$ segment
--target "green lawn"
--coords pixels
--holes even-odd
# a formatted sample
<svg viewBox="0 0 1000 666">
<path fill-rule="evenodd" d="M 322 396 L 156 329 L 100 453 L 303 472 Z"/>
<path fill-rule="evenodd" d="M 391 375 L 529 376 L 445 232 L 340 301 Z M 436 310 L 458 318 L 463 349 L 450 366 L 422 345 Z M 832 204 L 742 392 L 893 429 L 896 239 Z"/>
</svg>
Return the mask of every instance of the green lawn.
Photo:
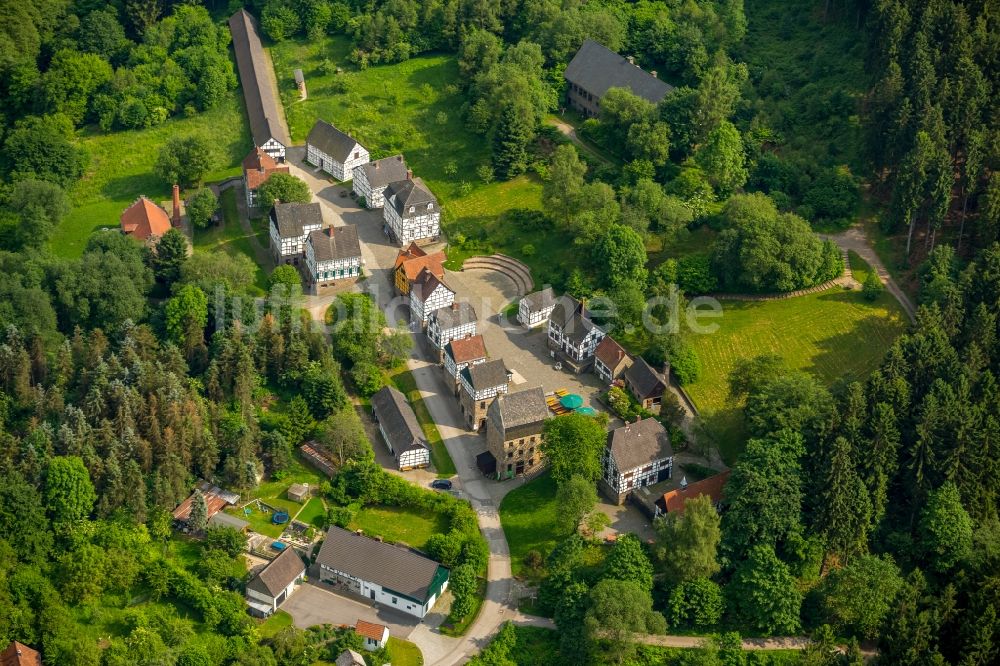
<svg viewBox="0 0 1000 666">
<path fill-rule="evenodd" d="M 146 195 L 158 203 L 170 198 L 170 184 L 161 181 L 152 171 L 161 148 L 171 136 L 204 133 L 210 137 L 215 148 L 217 168 L 205 176 L 207 183 L 240 173 L 239 163 L 252 146 L 242 100 L 237 91 L 223 99 L 215 109 L 187 118 L 175 118 L 150 129 L 104 133 L 96 129 L 85 131 L 78 142 L 89 154 L 89 163 L 83 177 L 70 192 L 72 209 L 51 239 L 50 248 L 57 256 L 79 257 L 92 231 L 104 227 L 118 227 L 120 214 L 140 195 Z"/>
<path fill-rule="evenodd" d="M 369 149 L 374 159 L 402 152 L 414 173 L 425 181 L 441 202 L 445 230 L 449 233 L 492 232 L 500 213 L 516 208 L 541 209 L 541 181 L 525 174 L 507 182 L 486 184 L 476 173 L 476 167 L 490 164 L 490 143 L 467 129 L 460 111 L 466 100 L 460 91 L 456 56 L 444 54 L 424 55 L 397 64 L 376 66 L 360 71 L 348 61 L 349 39 L 339 36 L 313 41 L 287 40 L 270 48 L 293 141 L 302 143 L 315 121 L 321 117 L 354 136 Z M 303 68 L 309 95 L 306 101 L 298 101 L 292 74 L 295 68 Z M 519 258 L 524 240 L 509 246 L 489 234 L 491 243 Z M 343 69 L 342 74 L 325 73 L 321 65 L 327 59 Z"/>
<path fill-rule="evenodd" d="M 222 210 L 223 223 L 203 230 L 198 229 L 194 230 L 194 247 L 196 252 L 207 252 L 224 251 L 230 254 L 244 254 L 254 261 L 255 255 L 251 241 L 251 236 L 246 233 L 240 224 L 235 189 L 229 188 L 220 195 L 220 206 Z M 257 295 L 264 295 L 267 291 L 267 272 L 258 263 L 252 291 Z M 264 244 L 266 248 L 266 238 Z"/>
<path fill-rule="evenodd" d="M 254 490 L 242 498 L 244 500 L 259 499 L 269 506 L 285 510 L 293 517 L 301 508 L 305 511 L 315 511 L 308 506 L 319 499 L 315 498 L 304 507 L 300 503 L 287 499 L 286 494 L 288 487 L 294 483 L 303 483 L 315 488 L 325 479 L 320 473 L 304 463 L 296 456 L 285 476 L 279 480 L 269 480 L 262 483 Z M 273 525 L 271 512 L 265 513 L 259 511 L 256 505 L 250 505 L 251 513 L 247 516 L 241 508 L 231 507 L 226 512 L 248 521 L 254 531 L 275 538 L 279 537 L 287 525 Z"/>
<path fill-rule="evenodd" d="M 545 473 L 506 495 L 501 503 L 499 511 L 503 529 L 510 548 L 512 572 L 515 576 L 531 577 L 532 573 L 524 563 L 525 555 L 532 550 L 537 550 L 545 557 L 563 537 L 567 536 L 558 525 L 559 510 L 555 500 L 556 494 L 556 483 L 549 474 Z"/>
<path fill-rule="evenodd" d="M 317 497 L 313 497 L 307 503 L 296 517 L 298 521 L 317 528 L 322 528 L 325 523 L 326 509 L 321 498 Z"/>
<path fill-rule="evenodd" d="M 392 666 L 422 666 L 424 661 L 420 649 L 413 643 L 390 635 L 387 646 L 391 657 Z"/>
<path fill-rule="evenodd" d="M 405 367 L 393 373 L 390 377 L 398 390 L 406 395 L 412 406 L 426 438 L 431 447 L 431 461 L 439 477 L 446 478 L 456 475 L 457 471 L 439 432 L 421 396 L 411 372 Z"/>
<path fill-rule="evenodd" d="M 737 360 L 767 353 L 779 354 L 790 368 L 809 372 L 828 385 L 843 377 L 859 380 L 876 367 L 892 341 L 906 329 L 906 318 L 898 303 L 886 293 L 874 303 L 867 303 L 858 291 L 849 292 L 837 288 L 796 298 L 765 302 L 723 301 L 723 316 L 715 321 L 720 327 L 715 333 L 690 336 L 701 362 L 702 370 L 699 381 L 685 388 L 700 410 L 709 433 L 714 436 L 727 463 L 733 463 L 742 446 L 742 420 L 740 408 L 728 399 L 728 375 Z"/>
<path fill-rule="evenodd" d="M 869 264 L 855 252 L 852 249 L 848 254 L 849 262 L 853 278 L 863 285 L 872 269 Z"/>
<path fill-rule="evenodd" d="M 365 506 L 358 511 L 348 527 L 353 530 L 361 529 L 367 536 L 380 537 L 389 542 L 400 543 L 422 550 L 433 534 L 448 532 L 448 521 L 446 517 L 439 514 L 396 507 L 376 506 Z"/>
<path fill-rule="evenodd" d="M 271 638 L 283 629 L 292 626 L 293 620 L 291 616 L 284 611 L 278 610 L 258 626 L 258 631 L 262 639 Z"/>
</svg>

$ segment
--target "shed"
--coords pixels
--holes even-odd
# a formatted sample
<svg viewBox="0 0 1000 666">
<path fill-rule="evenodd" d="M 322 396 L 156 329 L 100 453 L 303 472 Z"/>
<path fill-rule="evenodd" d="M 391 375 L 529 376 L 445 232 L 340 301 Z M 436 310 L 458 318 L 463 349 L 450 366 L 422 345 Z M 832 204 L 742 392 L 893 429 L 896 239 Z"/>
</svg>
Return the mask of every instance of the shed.
<svg viewBox="0 0 1000 666">
<path fill-rule="evenodd" d="M 355 631 L 364 641 L 364 645 L 365 649 L 372 651 L 384 648 L 386 646 L 389 636 L 389 629 L 385 625 L 369 622 L 359 619 L 356 624 Z"/>
<path fill-rule="evenodd" d="M 228 528 L 236 530 L 239 532 L 245 532 L 249 527 L 249 523 L 239 518 L 220 511 L 214 514 L 207 522 L 208 527 L 221 528 Z"/>
<path fill-rule="evenodd" d="M 294 77 L 298 91 L 300 96 L 300 100 L 305 100 L 307 97 L 307 92 L 303 73 L 302 69 L 296 68 L 294 71 Z"/>
<path fill-rule="evenodd" d="M 293 483 L 286 492 L 287 498 L 292 501 L 301 502 L 305 501 L 310 495 L 310 488 L 308 484 L 298 483 Z"/>
</svg>

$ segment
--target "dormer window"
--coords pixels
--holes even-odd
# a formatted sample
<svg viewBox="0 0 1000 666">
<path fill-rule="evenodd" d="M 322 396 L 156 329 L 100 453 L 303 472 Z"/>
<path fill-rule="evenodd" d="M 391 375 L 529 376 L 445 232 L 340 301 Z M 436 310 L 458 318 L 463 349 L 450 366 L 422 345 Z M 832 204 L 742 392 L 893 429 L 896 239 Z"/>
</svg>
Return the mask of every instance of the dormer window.
<svg viewBox="0 0 1000 666">
<path fill-rule="evenodd" d="M 433 210 L 434 204 L 432 203 L 428 203 L 427 208 L 429 210 Z"/>
<path fill-rule="evenodd" d="M 415 206 L 410 206 L 409 211 L 410 213 L 414 213 L 415 211 Z"/>
</svg>

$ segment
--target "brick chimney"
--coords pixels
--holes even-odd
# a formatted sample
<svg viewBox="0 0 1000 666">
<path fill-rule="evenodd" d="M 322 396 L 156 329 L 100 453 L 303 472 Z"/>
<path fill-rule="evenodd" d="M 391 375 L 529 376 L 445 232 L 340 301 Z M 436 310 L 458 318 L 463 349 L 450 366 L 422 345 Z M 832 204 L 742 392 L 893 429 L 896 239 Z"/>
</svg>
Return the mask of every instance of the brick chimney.
<svg viewBox="0 0 1000 666">
<path fill-rule="evenodd" d="M 172 203 L 173 211 L 172 225 L 175 227 L 180 227 L 181 221 L 180 202 L 179 185 L 175 183 L 172 189 Z"/>
<path fill-rule="evenodd" d="M 412 169 L 407 169 L 406 176 L 408 181 L 413 179 L 413 173 Z"/>
</svg>

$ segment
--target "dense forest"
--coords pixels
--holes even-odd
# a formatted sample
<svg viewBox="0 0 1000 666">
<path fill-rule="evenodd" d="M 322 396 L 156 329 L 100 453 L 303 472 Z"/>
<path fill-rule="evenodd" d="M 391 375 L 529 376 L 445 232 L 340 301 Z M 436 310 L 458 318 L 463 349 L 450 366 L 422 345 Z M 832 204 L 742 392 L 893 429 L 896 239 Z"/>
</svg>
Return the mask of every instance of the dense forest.
<svg viewBox="0 0 1000 666">
<path fill-rule="evenodd" d="M 113 233 L 95 233 L 79 259 L 57 258 L 45 242 L 69 210 L 66 191 L 81 177 L 87 158 L 74 141 L 79 133 L 147 127 L 213 107 L 236 85 L 223 18 L 247 3 L 271 40 L 335 33 L 351 37 L 353 67 L 397 62 L 431 50 L 455 53 L 462 73 L 465 121 L 491 145 L 493 175 L 504 180 L 530 170 L 544 179 L 544 214 L 521 213 L 514 222 L 572 235 L 582 259 L 559 283 L 578 296 L 607 295 L 618 308 L 617 327 L 636 323 L 644 299 L 678 282 L 685 293 L 785 291 L 821 283 L 840 272 L 839 255 L 812 232 L 848 226 L 867 197 L 887 234 L 898 234 L 919 279 L 918 321 L 866 380 L 827 388 L 770 357 L 749 358 L 731 375 L 730 390 L 741 401 L 752 438 L 732 473 L 720 517 L 708 505 L 662 525 L 654 547 L 623 537 L 600 571 L 587 566 L 578 537 L 551 552 L 538 603 L 556 618 L 567 663 L 628 658 L 630 629 L 734 630 L 746 634 L 814 632 L 821 647 L 802 656 L 806 664 L 854 663 L 857 653 L 832 654 L 833 636 L 877 642 L 882 664 L 984 664 L 1000 660 L 1000 485 L 1000 321 L 1000 6 L 987 0 L 884 0 L 805 3 L 805 10 L 868 43 L 864 95 L 812 90 L 814 105 L 756 63 L 745 63 L 747 21 L 742 0 L 436 0 L 209 2 L 0 2 L 0 176 L 0 644 L 14 638 L 38 646 L 52 664 L 299 664 L 310 653 L 301 633 L 261 639 L 244 611 L 231 543 L 209 538 L 186 560 L 172 541 L 168 513 L 199 477 L 242 490 L 284 473 L 299 442 L 313 436 L 330 444 L 349 471 L 324 490 L 333 501 L 348 504 L 381 494 L 348 389 L 370 394 L 408 351 L 402 335 L 384 335 L 379 321 L 328 340 L 285 298 L 259 311 L 246 291 L 256 269 L 249 257 L 185 253 L 183 238 L 168 233 L 154 251 Z M 612 158 L 598 161 L 558 138 L 542 119 L 563 105 L 563 69 L 585 37 L 630 54 L 676 87 L 658 106 L 620 90 L 609 93 L 601 118 L 581 123 L 580 134 Z M 718 233 L 708 251 L 647 267 L 647 245 L 674 242 L 702 224 Z M 698 364 L 680 336 L 647 341 L 651 361 L 667 357 L 692 379 Z M 88 633 L 109 607 L 124 608 L 136 597 L 156 602 L 131 614 L 114 639 Z M 851 160 L 830 147 L 855 122 L 863 140 L 862 160 Z M 740 653 L 706 649 L 684 663 L 742 663 Z M 807 123 L 821 139 L 811 153 L 791 134 Z M 286 297 L 295 281 L 277 271 L 271 285 Z M 482 663 L 511 663 L 497 648 Z"/>
</svg>

